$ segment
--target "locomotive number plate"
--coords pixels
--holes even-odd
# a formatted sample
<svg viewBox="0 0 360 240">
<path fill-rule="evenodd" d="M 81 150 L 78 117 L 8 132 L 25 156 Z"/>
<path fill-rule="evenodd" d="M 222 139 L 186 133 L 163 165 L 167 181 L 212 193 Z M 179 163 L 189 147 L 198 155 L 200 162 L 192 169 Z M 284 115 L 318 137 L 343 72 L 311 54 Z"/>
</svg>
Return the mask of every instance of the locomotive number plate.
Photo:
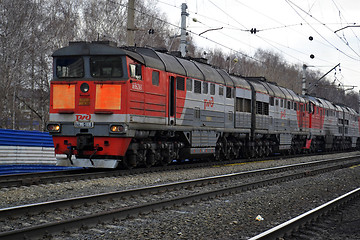
<svg viewBox="0 0 360 240">
<path fill-rule="evenodd" d="M 93 128 L 94 126 L 93 122 L 85 122 L 75 121 L 74 123 L 74 127 L 77 128 Z"/>
</svg>

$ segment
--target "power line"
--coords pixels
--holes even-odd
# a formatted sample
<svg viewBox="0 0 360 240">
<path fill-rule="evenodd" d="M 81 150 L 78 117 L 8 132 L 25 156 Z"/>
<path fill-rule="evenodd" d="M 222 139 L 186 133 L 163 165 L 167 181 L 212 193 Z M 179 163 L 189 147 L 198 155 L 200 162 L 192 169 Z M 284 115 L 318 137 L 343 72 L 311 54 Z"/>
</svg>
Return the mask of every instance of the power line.
<svg viewBox="0 0 360 240">
<path fill-rule="evenodd" d="M 239 51 L 225 45 L 216 41 L 200 35 L 190 30 L 187 30 L 187 32 L 198 36 L 205 39 L 222 47 L 237 53 L 243 56 L 251 59 L 257 62 L 262 63 L 262 61 L 253 57 L 243 53 Z M 135 8 L 133 10 L 144 15 L 149 16 L 155 19 L 156 20 L 164 23 L 174 27 L 178 29 L 180 29 L 182 28 L 174 24 L 168 22 L 158 17 L 154 16 L 142 11 Z M 126 8 L 129 7 L 125 4 L 119 3 L 112 1 L 111 1 L 112 3 L 117 4 Z"/>
<path fill-rule="evenodd" d="M 260 63 L 263 63 L 263 61 L 254 57 L 250 56 L 232 48 L 224 44 L 204 36 L 199 36 L 199 34 L 187 29 L 188 32 L 194 35 L 209 41 L 219 46 L 239 54 L 245 57 L 253 60 Z M 181 29 L 179 26 L 153 16 L 148 14 L 149 13 L 142 12 L 138 10 L 134 10 L 142 14 L 151 16 L 155 19 L 164 23 L 177 29 Z M 268 43 L 272 41 L 263 37 L 257 36 L 258 37 L 265 42 L 267 42 L 270 46 L 274 47 L 280 51 L 284 54 L 289 56 L 295 59 L 300 62 L 302 62 L 297 58 L 275 47 L 272 43 Z M 228 37 L 233 39 L 236 41 L 246 45 L 252 48 L 256 48 L 254 47 L 242 42 L 238 39 L 236 39 L 232 36 L 225 34 L 221 31 L 220 32 L 221 34 Z M 156 0 L 159 2 L 165 4 L 169 6 L 174 7 L 179 9 L 179 7 L 172 5 L 169 4 L 159 0 Z M 348 68 L 343 65 L 343 68 L 351 71 L 359 73 L 360 72 L 353 69 Z M 203 16 L 204 18 L 214 20 L 214 18 L 210 18 L 206 16 L 199 14 L 195 12 L 198 16 Z M 296 49 L 288 47 L 286 48 L 291 49 L 293 49 L 292 50 L 306 55 L 306 53 L 301 52 Z M 284 47 L 284 45 L 273 41 L 272 42 L 279 46 Z M 235 29 L 242 30 L 229 24 L 225 24 L 225 25 L 234 27 L 234 29 Z M 222 23 L 219 19 L 216 19 L 216 21 Z M 311 26 L 308 22 L 304 23 L 307 25 Z M 331 63 L 331 62 L 325 60 L 321 60 L 326 62 Z M 240 25 L 245 28 L 246 31 L 246 27 L 241 24 Z M 225 12 L 224 13 L 228 15 L 230 15 Z M 203 22 L 202 24 L 206 26 Z M 300 24 L 300 25 L 304 25 L 305 24 Z M 188 12 L 192 12 L 194 11 L 190 11 Z"/>
<path fill-rule="evenodd" d="M 261 36 L 261 37 L 257 35 L 256 37 L 257 37 L 268 44 L 269 45 L 278 50 L 284 54 L 289 56 L 290 57 L 295 59 L 300 62 L 301 62 L 301 60 L 287 53 L 286 53 L 274 45 L 269 42 L 270 40 L 265 38 Z M 212 4 L 219 10 L 225 14 L 230 18 L 243 27 L 246 28 L 246 26 L 245 26 L 234 18 L 229 14 L 222 9 L 217 5 L 210 0 L 209 0 L 211 4 Z M 284 27 L 290 27 L 286 25 L 283 25 L 283 26 L 271 28 L 263 29 L 259 30 L 251 28 L 253 29 L 250 30 L 244 29 L 240 29 L 238 30 L 245 31 L 254 31 L 251 33 L 255 33 L 259 31 L 271 30 Z M 237 39 L 234 39 L 234 38 L 223 33 L 222 34 L 224 35 L 239 42 L 242 42 Z M 283 44 L 277 43 L 273 41 L 273 42 L 277 44 L 277 45 L 284 46 Z M 295 51 L 297 51 L 296 49 L 292 49 L 293 48 L 287 47 L 289 48 Z M 291 26 L 299 25 L 303 25 L 301 24 L 295 24 Z M 243 44 L 248 45 L 248 44 L 243 43 Z M 281 24 L 281 23 L 277 21 L 277 22 Z M 251 45 L 250 47 L 252 47 Z M 305 54 L 304 52 L 303 54 Z"/>
<path fill-rule="evenodd" d="M 241 5 L 265 17 L 284 26 L 288 26 L 287 25 L 270 16 L 259 11 L 245 4 L 238 0 L 236 0 L 237 3 Z M 259 38 L 267 42 L 269 45 L 274 46 L 268 42 L 272 42 L 277 45 L 287 48 L 291 50 L 302 54 L 307 55 L 307 54 L 298 50 L 297 49 L 288 47 L 280 43 L 267 39 L 262 36 Z M 360 73 L 360 71 L 358 71 L 352 68 L 349 68 L 342 64 L 342 68 L 356 73 Z M 317 24 L 322 25 L 337 25 L 340 23 L 335 23 L 329 22 L 331 23 L 326 23 L 318 22 L 311 25 Z M 285 52 L 281 51 L 284 54 L 294 58 L 295 59 L 301 62 L 299 59 L 290 55 Z M 292 30 L 303 36 L 305 36 L 303 33 L 298 31 L 294 30 L 294 28 L 289 28 Z M 318 58 L 320 60 L 324 62 L 332 64 L 333 63 L 329 61 L 324 59 Z M 306 22 L 305 23 L 301 23 L 298 25 L 302 26 L 306 25 L 310 26 L 310 24 Z M 316 41 L 323 45 L 329 47 L 333 47 L 327 45 L 320 41 Z M 314 7 L 314 3 L 309 9 L 309 11 Z M 345 19 L 346 24 L 352 24 L 349 22 Z M 296 26 L 296 24 L 295 24 L 291 26 Z"/>
<path fill-rule="evenodd" d="M 344 15 L 342 13 L 340 9 L 336 3 L 335 0 L 332 0 L 332 1 L 334 5 L 337 9 L 339 11 L 339 15 L 340 19 L 342 15 L 345 20 L 347 22 Z M 351 29 L 352 32 L 358 41 L 358 46 L 360 41 L 360 40 L 356 33 L 352 30 L 354 29 Z M 350 25 L 349 23 L 345 23 L 346 25 Z M 343 32 L 343 36 L 345 39 L 345 35 Z M 353 23 L 354 26 L 356 23 Z"/>
<path fill-rule="evenodd" d="M 286 25 L 280 27 L 272 28 L 265 29 L 259 30 L 253 28 L 249 30 L 247 30 L 245 26 L 236 19 L 226 12 L 213 2 L 210 0 L 208 1 L 212 4 L 219 10 L 225 14 L 235 22 L 245 28 L 245 29 L 240 29 L 238 30 L 244 31 L 254 31 L 251 33 L 257 33 L 255 32 L 261 31 L 270 30 L 278 28 L 287 27 Z M 284 54 L 289 56 L 301 62 L 299 59 L 287 53 L 285 53 L 275 46 L 272 44 L 268 42 L 270 41 L 266 39 L 257 35 L 257 37 L 271 46 L 278 50 Z M 244 43 L 239 40 L 232 37 L 223 33 L 221 33 L 221 34 L 226 36 L 237 41 L 242 43 L 246 45 L 249 45 L 245 43 Z M 282 45 L 278 43 L 277 43 L 275 44 Z M 255 47 L 250 46 L 250 47 L 255 48 Z"/>
<path fill-rule="evenodd" d="M 300 17 L 307 23 L 308 23 L 311 28 L 324 40 L 334 48 L 341 53 L 350 58 L 358 61 L 359 59 L 353 57 L 341 50 L 333 44 L 321 34 L 317 31 L 316 31 L 314 27 L 306 21 L 304 17 L 299 14 L 299 13 L 294 7 L 294 6 L 309 16 L 315 20 L 320 23 L 332 32 L 333 32 L 330 28 L 317 19 L 312 15 L 307 12 L 297 5 L 290 0 L 285 0 L 289 5 L 297 14 Z M 347 46 L 360 58 L 360 55 L 350 47 L 350 45 L 345 43 L 343 39 L 336 34 L 346 45 Z"/>
</svg>

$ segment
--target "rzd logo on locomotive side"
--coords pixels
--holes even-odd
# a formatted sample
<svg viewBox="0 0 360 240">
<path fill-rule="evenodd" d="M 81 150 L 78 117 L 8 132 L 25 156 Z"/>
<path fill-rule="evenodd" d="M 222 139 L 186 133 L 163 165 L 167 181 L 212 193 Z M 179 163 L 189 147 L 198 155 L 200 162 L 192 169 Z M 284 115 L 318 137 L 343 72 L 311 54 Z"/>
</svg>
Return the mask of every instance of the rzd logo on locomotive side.
<svg viewBox="0 0 360 240">
<path fill-rule="evenodd" d="M 76 117 L 76 121 L 90 121 L 91 119 L 91 115 L 89 114 L 76 114 L 75 117 Z"/>
<path fill-rule="evenodd" d="M 214 105 L 214 98 L 212 97 L 208 100 L 209 99 L 204 99 L 204 110 L 207 110 L 205 109 L 211 107 L 211 109 Z"/>
<path fill-rule="evenodd" d="M 281 119 L 286 118 L 286 110 L 282 111 L 281 112 L 281 116 L 280 117 Z"/>
</svg>

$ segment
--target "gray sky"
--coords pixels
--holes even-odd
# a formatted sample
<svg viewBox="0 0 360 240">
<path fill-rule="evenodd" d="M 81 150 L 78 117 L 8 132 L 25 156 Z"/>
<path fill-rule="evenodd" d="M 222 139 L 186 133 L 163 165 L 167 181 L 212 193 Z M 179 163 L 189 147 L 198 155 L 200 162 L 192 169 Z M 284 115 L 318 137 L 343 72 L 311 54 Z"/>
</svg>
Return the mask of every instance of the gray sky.
<svg viewBox="0 0 360 240">
<path fill-rule="evenodd" d="M 272 51 L 280 54 L 290 63 L 305 64 L 316 70 L 325 73 L 340 62 L 340 67 L 328 75 L 329 80 L 346 85 L 356 86 L 355 90 L 360 91 L 360 27 L 355 27 L 360 25 L 360 0 L 220 0 L 157 0 L 161 10 L 167 13 L 169 22 L 180 27 L 181 4 L 186 2 L 188 9 L 187 28 L 194 38 L 197 45 L 209 48 L 219 48 L 226 52 L 240 51 L 251 56 L 259 48 Z M 209 31 L 200 36 L 196 35 L 213 28 L 223 28 L 219 30 Z M 252 34 L 248 31 L 253 28 L 257 28 L 257 34 Z M 310 59 L 312 53 L 316 58 Z M 197 22 L 193 22 L 193 18 L 197 18 Z M 312 41 L 308 40 L 311 35 Z"/>
</svg>

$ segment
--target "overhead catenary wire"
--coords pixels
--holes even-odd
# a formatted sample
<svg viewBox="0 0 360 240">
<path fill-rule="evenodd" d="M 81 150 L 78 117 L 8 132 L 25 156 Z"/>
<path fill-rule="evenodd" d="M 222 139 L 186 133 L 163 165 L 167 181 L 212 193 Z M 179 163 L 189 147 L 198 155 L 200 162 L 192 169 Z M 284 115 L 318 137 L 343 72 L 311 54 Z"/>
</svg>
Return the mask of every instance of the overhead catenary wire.
<svg viewBox="0 0 360 240">
<path fill-rule="evenodd" d="M 336 4 L 335 0 L 332 0 L 332 1 L 334 5 L 337 9 L 339 12 L 339 17 L 344 19 L 345 21 L 346 22 L 343 24 L 347 25 L 351 25 L 347 22 L 347 18 L 346 20 L 345 17 L 342 12 L 339 6 L 337 5 L 339 4 Z M 359 46 L 360 40 L 356 33 L 355 33 L 353 29 L 351 29 L 352 32 L 358 41 L 357 42 L 359 48 L 360 48 L 360 44 Z M 356 23 L 352 23 L 352 25 L 356 25 Z M 343 32 L 343 36 L 345 37 L 345 35 Z"/>
<path fill-rule="evenodd" d="M 222 9 L 217 5 L 214 2 L 210 1 L 212 5 L 213 5 L 218 9 L 229 17 L 235 22 L 241 25 L 241 27 L 231 24 L 225 22 L 220 19 L 215 19 L 215 18 L 200 14 L 198 12 L 194 12 L 190 10 L 188 12 L 198 15 L 196 16 L 200 16 L 204 19 L 210 20 L 215 22 L 217 22 L 219 27 L 221 25 L 224 29 L 237 30 L 247 32 L 251 32 L 253 29 L 253 33 L 284 28 L 289 28 L 294 29 L 291 27 L 309 25 L 311 24 L 305 23 L 285 24 L 249 6 L 243 3 L 238 0 L 234 0 L 237 2 L 241 5 L 259 14 L 264 16 L 269 19 L 281 25 L 279 26 L 272 27 L 260 29 L 258 27 L 255 32 L 253 27 L 252 29 L 248 28 L 230 16 L 227 12 Z M 156 1 L 160 3 L 176 8 L 180 8 L 178 6 L 159 0 Z M 209 28 L 215 28 L 212 26 L 210 26 L 204 23 L 204 21 L 196 21 Z M 242 42 L 240 42 L 247 46 L 252 47 L 252 46 L 246 43 Z M 275 43 L 280 46 L 284 44 L 274 42 L 273 40 L 273 43 Z M 296 52 L 296 49 L 289 47 L 286 48 L 291 49 Z M 296 31 L 300 34 L 304 36 L 304 34 L 298 31 Z M 326 46 L 328 46 L 321 42 L 318 43 L 323 44 Z M 327 23 L 330 24 L 338 24 L 336 23 Z M 272 46 L 272 44 L 268 45 Z M 265 40 L 262 41 L 266 42 Z"/>
<path fill-rule="evenodd" d="M 195 35 L 205 39 L 222 47 L 237 53 L 243 56 L 253 60 L 257 62 L 262 63 L 262 61 L 246 54 L 240 51 L 234 49 L 221 43 L 207 37 L 199 35 L 199 34 L 187 29 L 187 33 L 188 32 Z M 136 10 L 136 6 L 133 10 L 137 12 L 151 17 L 158 21 L 162 22 L 178 29 L 181 29 L 181 27 L 166 21 L 160 18 L 147 13 L 137 9 Z M 111 1 L 112 3 L 117 4 L 126 8 L 129 7 L 125 4 L 120 3 L 112 1 Z"/>
<path fill-rule="evenodd" d="M 248 58 L 260 63 L 264 63 L 263 62 L 262 60 L 244 53 L 229 46 L 222 42 L 219 42 L 211 38 L 204 36 L 199 36 L 199 33 L 197 33 L 189 29 L 187 29 L 187 31 L 195 36 L 197 36 L 217 45 L 217 46 L 222 47 L 240 55 L 241 55 L 246 58 Z M 261 39 L 269 45 L 276 48 L 277 49 L 282 53 L 295 59 L 300 62 L 302 62 L 297 57 L 291 56 L 292 55 L 286 52 L 288 51 L 284 51 L 275 47 L 274 44 L 279 46 L 284 47 L 284 45 L 268 39 L 264 38 L 264 39 Z M 176 29 L 180 29 L 182 28 L 178 26 L 167 21 L 154 16 L 144 12 L 135 9 L 135 11 L 141 13 L 139 14 L 144 14 L 153 17 L 155 20 L 160 21 Z M 256 48 L 246 43 L 242 42 L 239 39 L 233 38 L 234 40 L 246 45 L 252 48 Z M 157 0 L 158 2 L 166 4 L 175 8 L 179 8 L 178 6 L 172 5 L 164 2 L 160 0 Z M 351 68 L 347 68 L 347 67 L 343 65 L 343 68 L 354 72 L 360 72 Z M 233 25 L 235 24 L 227 24 L 226 26 L 234 28 L 238 27 Z M 286 47 L 296 52 L 302 52 L 290 47 Z M 194 13 L 198 15 L 196 16 L 200 16 L 202 15 L 197 12 Z M 224 34 L 223 31 L 219 31 L 219 33 Z M 220 23 L 221 22 L 219 19 L 215 19 Z M 321 60 L 330 63 L 333 63 L 325 60 Z M 246 27 L 242 25 L 242 26 L 246 31 Z M 261 36 L 256 36 L 262 38 L 264 37 Z M 305 23 L 306 25 L 310 24 L 309 23 Z M 120 5 L 121 5 L 121 3 L 116 3 Z M 224 27 L 225 30 L 228 27 Z M 122 4 L 125 7 L 127 6 Z M 193 11 L 188 11 L 191 12 Z M 242 28 L 237 28 L 240 29 Z"/>
<path fill-rule="evenodd" d="M 271 28 L 259 30 L 254 29 L 248 30 L 246 26 L 241 23 L 236 19 L 234 18 L 221 8 L 212 1 L 210 0 L 208 1 L 213 5 L 219 10 L 225 14 L 227 14 L 229 18 L 230 18 L 235 22 L 242 26 L 242 27 L 246 29 L 240 29 L 238 30 L 247 31 L 254 31 L 255 34 L 257 30 L 258 31 L 270 30 L 272 29 L 281 28 L 281 27 Z M 300 62 L 301 62 L 300 59 L 297 58 L 291 55 L 292 54 L 285 53 L 280 49 L 274 45 L 268 42 L 265 38 L 258 36 L 257 37 L 268 44 L 286 55 L 299 61 Z M 239 42 L 241 42 L 240 40 L 234 38 L 234 37 L 221 33 L 221 34 L 226 36 Z M 255 48 L 256 47 L 250 46 L 251 48 Z M 242 42 L 243 44 L 247 45 L 247 44 Z M 283 27 L 285 26 L 281 26 Z"/>
<path fill-rule="evenodd" d="M 308 39 L 309 35 L 301 28 L 305 26 L 318 32 L 318 27 L 325 25 L 330 29 L 330 27 L 334 28 L 343 26 L 340 24 L 353 24 L 344 17 L 340 23 L 336 21 L 332 21 L 321 22 L 309 21 L 310 17 L 305 16 L 307 21 L 301 20 L 301 23 L 292 23 L 287 21 L 283 22 L 277 18 L 267 15 L 271 11 L 267 11 L 264 13 L 258 10 L 261 8 L 253 8 L 244 4 L 242 0 L 234 0 L 230 7 L 252 13 L 255 12 L 271 20 L 266 22 L 267 24 L 273 22 L 278 23 L 278 26 L 261 28 L 252 23 L 252 27 L 258 27 L 257 30 L 261 30 L 264 32 L 268 30 L 270 31 L 283 28 L 286 28 L 298 35 L 303 39 Z M 235 33 L 226 35 L 226 30 L 245 31 L 249 32 L 248 23 L 252 22 L 250 18 L 246 21 L 241 21 L 242 25 L 231 19 L 231 11 L 226 10 L 222 11 L 216 8 L 216 11 L 220 14 L 212 15 L 202 15 L 200 10 L 196 7 L 196 12 L 191 11 L 189 7 L 189 13 L 194 14 L 201 20 L 203 25 L 211 28 L 223 26 L 224 30 L 216 32 L 216 34 L 228 37 L 236 41 L 236 43 L 231 45 L 235 47 L 237 42 L 244 44 L 254 50 L 257 45 L 255 45 L 243 42 L 244 38 L 239 36 Z M 305 52 L 298 48 L 292 46 L 283 41 L 274 41 L 272 37 L 266 38 L 266 34 L 258 34 L 252 36 L 264 42 L 269 46 L 284 55 L 287 59 L 291 58 L 297 61 L 291 61 L 295 64 L 303 63 L 305 61 L 297 54 L 301 54 L 307 58 L 309 57 L 309 52 Z M 333 46 L 328 43 L 321 38 L 317 37 L 312 41 L 318 44 L 322 45 L 327 48 L 337 50 L 339 59 L 335 62 L 342 62 L 342 68 L 348 72 L 359 74 L 360 72 L 351 62 L 346 61 L 345 63 L 341 60 L 342 56 L 351 60 L 359 61 L 358 60 L 357 56 L 344 52 L 345 54 L 341 53 L 342 49 L 336 46 L 340 43 L 333 43 Z M 320 61 L 316 66 L 317 68 L 321 68 L 321 65 L 330 65 L 335 64 L 333 58 L 327 58 L 321 54 L 316 56 L 316 59 Z M 314 10 L 318 1 L 312 1 L 307 11 L 310 15 Z M 217 5 L 218 8 L 220 3 L 216 1 L 205 1 L 211 5 Z M 234 6 L 235 1 L 236 2 L 250 9 L 244 9 L 244 7 Z M 221 12 L 225 13 L 227 17 L 219 17 Z M 190 25 L 190 29 L 195 29 L 198 27 L 190 24 Z M 209 7 L 205 11 L 210 12 Z M 161 0 L 156 0 L 159 2 L 164 2 Z M 238 10 L 237 13 L 242 14 Z M 225 21 L 225 19 L 229 19 L 229 21 Z M 221 43 L 226 43 L 222 40 Z"/>
<path fill-rule="evenodd" d="M 266 38 L 262 36 L 257 35 L 255 36 L 269 45 L 276 49 L 285 55 L 286 55 L 298 61 L 298 62 L 302 62 L 300 59 L 288 53 L 283 51 L 276 46 L 274 44 L 290 49 L 293 51 L 300 53 L 304 55 L 307 55 L 307 53 L 305 53 L 293 48 L 291 48 L 280 43 L 267 39 Z M 228 15 L 228 17 L 232 19 L 235 22 L 241 25 L 241 26 L 246 29 L 241 29 L 238 28 L 238 30 L 246 31 L 250 31 L 251 30 L 246 30 L 247 27 L 242 24 L 226 12 L 213 2 L 214 1 L 209 0 L 209 2 L 213 5 L 219 10 L 224 13 Z M 268 28 L 259 30 L 260 31 L 271 30 L 280 28 L 285 27 L 290 27 L 286 25 L 283 25 L 279 27 Z M 241 42 L 240 40 L 234 38 L 234 37 L 221 33 L 221 34 L 226 36 L 231 39 L 233 39 L 239 42 Z M 294 24 L 291 26 L 302 25 L 302 23 L 301 23 L 299 24 Z M 250 46 L 251 48 L 255 48 L 256 47 Z M 277 22 L 281 24 L 278 20 Z M 243 42 L 241 43 L 245 44 L 247 43 L 243 43 Z M 269 43 L 272 42 L 274 43 Z"/>
<path fill-rule="evenodd" d="M 237 3 L 263 16 L 268 19 L 280 24 L 280 26 L 285 26 L 287 25 L 270 16 L 259 11 L 255 8 L 253 8 L 245 4 L 239 0 L 235 0 Z M 291 50 L 302 54 L 307 55 L 306 53 L 302 52 L 297 49 L 286 46 L 284 44 L 276 42 L 272 40 L 268 39 L 266 39 L 268 44 L 272 46 L 275 44 Z M 319 21 L 318 23 L 313 23 L 311 24 L 307 22 L 300 23 L 299 25 L 302 26 L 307 25 L 307 26 L 319 24 L 317 25 L 339 25 L 339 23 L 333 22 L 327 23 L 323 23 Z M 353 72 L 360 73 L 360 71 L 353 68 L 346 67 L 346 65 L 342 65 L 342 68 Z M 300 32 L 294 29 L 293 26 L 298 26 L 295 24 L 293 25 L 292 25 L 290 29 L 296 32 L 301 35 L 308 37 L 302 32 Z M 316 58 L 318 59 L 329 64 L 333 64 L 334 63 L 326 59 L 322 59 L 318 57 Z M 343 17 L 347 25 L 353 24 L 357 24 L 355 23 L 351 23 L 346 19 Z M 325 46 L 330 47 L 331 47 L 320 41 L 316 40 L 319 43 Z M 309 12 L 314 6 L 316 1 L 309 8 Z M 289 54 L 288 54 L 283 51 L 280 51 L 284 54 L 289 56 Z M 265 36 L 258 36 L 261 40 Z M 269 44 L 269 42 L 271 42 L 274 44 Z M 334 3 L 335 4 L 335 0 L 332 0 Z M 272 28 L 276 30 L 276 27 Z M 360 41 L 358 41 L 358 44 L 360 44 Z M 297 58 L 293 58 L 298 60 L 300 60 Z M 272 30 L 271 28 L 268 30 Z M 337 4 L 336 7 L 338 8 Z"/>
<path fill-rule="evenodd" d="M 285 0 L 289 5 L 296 13 L 299 17 L 303 19 L 306 23 L 308 23 L 311 28 L 326 42 L 338 51 L 344 55 L 354 60 L 360 61 L 360 55 L 355 50 L 351 48 L 349 44 L 346 44 L 343 39 L 336 34 L 341 40 L 341 41 L 345 43 L 345 45 L 349 47 L 359 58 L 355 58 L 346 53 L 337 47 L 332 43 L 325 37 L 321 34 L 310 24 L 308 22 L 296 9 L 296 8 L 303 12 L 315 20 L 320 23 L 332 32 L 334 32 L 328 26 L 324 24 L 319 20 L 294 3 L 290 0 Z"/>
<path fill-rule="evenodd" d="M 280 22 L 266 15 L 265 16 L 280 24 L 281 26 L 269 28 L 261 29 L 253 29 L 253 28 L 249 30 L 247 27 L 234 18 L 232 16 L 222 9 L 216 4 L 213 1 L 209 0 L 209 2 L 213 5 L 219 10 L 225 14 L 235 22 L 242 26 L 242 28 L 239 28 L 234 26 L 233 28 L 234 30 L 247 31 L 254 33 L 261 31 L 271 30 L 295 26 L 301 26 L 304 24 L 302 23 L 293 24 L 289 25 L 283 24 Z M 272 41 L 273 43 L 268 42 L 271 40 L 265 38 L 262 36 L 257 35 L 255 36 L 269 45 L 276 49 L 285 55 L 297 60 L 297 61 L 302 62 L 300 59 L 290 54 L 283 51 L 273 44 L 275 44 L 279 46 L 285 47 L 292 50 L 293 51 L 302 53 L 304 55 L 308 55 L 305 53 L 301 52 L 296 49 L 287 46 L 287 47 L 280 43 L 278 43 L 274 41 Z M 254 48 L 253 46 L 248 45 L 248 44 L 241 41 L 223 33 L 220 33 L 223 35 L 249 46 L 249 47 Z M 253 10 L 260 14 L 265 15 L 264 14 L 256 10 Z M 237 1 L 238 2 L 242 5 L 247 6 L 245 7 L 251 8 L 246 5 Z M 207 17 L 209 19 L 213 19 L 208 17 Z M 209 27 L 210 29 L 210 26 L 206 26 Z"/>
</svg>

